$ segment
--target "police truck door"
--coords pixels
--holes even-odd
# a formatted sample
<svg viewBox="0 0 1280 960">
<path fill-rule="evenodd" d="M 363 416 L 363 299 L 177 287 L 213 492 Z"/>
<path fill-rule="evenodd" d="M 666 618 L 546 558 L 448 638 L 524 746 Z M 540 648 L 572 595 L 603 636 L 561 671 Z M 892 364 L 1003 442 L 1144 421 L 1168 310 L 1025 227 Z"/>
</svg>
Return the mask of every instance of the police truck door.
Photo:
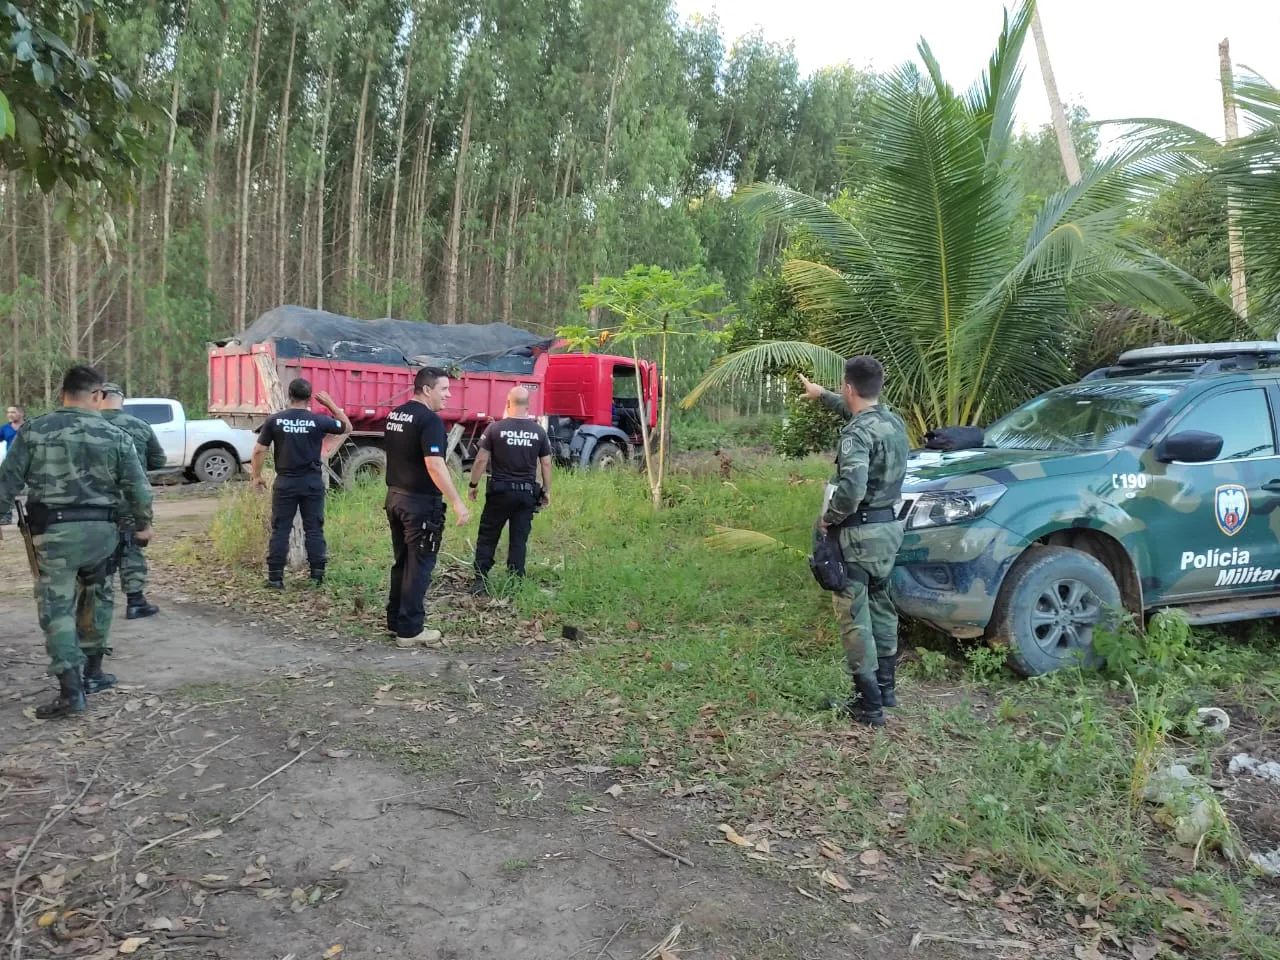
<svg viewBox="0 0 1280 960">
<path fill-rule="evenodd" d="M 1280 476 L 1280 467 L 1269 390 L 1261 382 L 1258 387 L 1232 389 L 1200 398 L 1166 427 L 1159 439 L 1185 431 L 1201 431 L 1223 436 L 1223 449 L 1212 463 L 1152 463 L 1152 499 L 1143 505 L 1153 567 L 1143 588 L 1149 601 L 1219 599 L 1274 591 L 1280 574 L 1280 547 L 1271 526 L 1273 510 L 1280 502 L 1264 485 Z"/>
</svg>

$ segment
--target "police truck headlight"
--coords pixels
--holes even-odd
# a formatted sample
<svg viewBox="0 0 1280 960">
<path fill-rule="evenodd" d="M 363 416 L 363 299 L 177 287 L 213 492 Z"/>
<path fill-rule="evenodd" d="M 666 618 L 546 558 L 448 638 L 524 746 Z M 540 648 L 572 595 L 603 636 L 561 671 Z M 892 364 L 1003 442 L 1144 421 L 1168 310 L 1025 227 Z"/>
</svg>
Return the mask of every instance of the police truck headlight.
<svg viewBox="0 0 1280 960">
<path fill-rule="evenodd" d="M 924 493 L 918 497 L 907 520 L 906 529 L 912 530 L 949 525 L 973 520 L 984 515 L 1008 489 L 1002 484 L 993 484 L 966 490 L 933 491 Z"/>
</svg>

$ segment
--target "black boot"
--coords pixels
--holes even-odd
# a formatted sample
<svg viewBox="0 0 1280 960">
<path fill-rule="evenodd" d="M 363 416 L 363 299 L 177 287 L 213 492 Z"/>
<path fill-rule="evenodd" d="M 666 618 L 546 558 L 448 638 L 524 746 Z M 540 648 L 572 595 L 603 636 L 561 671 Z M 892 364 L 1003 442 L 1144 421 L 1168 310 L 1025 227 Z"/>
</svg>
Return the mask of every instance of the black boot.
<svg viewBox="0 0 1280 960">
<path fill-rule="evenodd" d="M 83 682 L 83 688 L 86 694 L 97 693 L 112 688 L 116 682 L 116 676 L 102 672 L 103 654 L 92 654 L 87 657 L 84 667 Z"/>
<path fill-rule="evenodd" d="M 80 671 L 72 669 L 59 674 L 60 694 L 58 698 L 48 704 L 36 708 L 35 714 L 38 719 L 53 719 L 85 712 L 86 702 Z"/>
<path fill-rule="evenodd" d="M 472 583 L 469 589 L 470 595 L 479 597 L 482 596 L 488 596 L 488 591 L 485 579 L 481 576 L 477 576 Z"/>
<path fill-rule="evenodd" d="M 878 661 L 876 676 L 883 706 L 889 708 L 897 707 L 897 702 L 895 693 L 896 685 L 896 668 L 897 656 L 881 657 Z"/>
<path fill-rule="evenodd" d="M 325 578 L 325 565 L 310 567 L 310 580 L 312 585 L 317 587 L 323 585 Z"/>
<path fill-rule="evenodd" d="M 880 689 L 874 677 L 857 675 L 854 679 L 855 694 L 846 706 L 846 712 L 850 719 L 857 723 L 878 727 L 884 725 L 885 720 Z"/>
<path fill-rule="evenodd" d="M 126 618 L 131 620 L 153 616 L 158 613 L 158 608 L 149 602 L 141 592 L 127 594 Z"/>
<path fill-rule="evenodd" d="M 271 589 L 280 590 L 284 590 L 283 570 L 273 570 L 269 569 L 267 575 L 266 586 Z"/>
</svg>

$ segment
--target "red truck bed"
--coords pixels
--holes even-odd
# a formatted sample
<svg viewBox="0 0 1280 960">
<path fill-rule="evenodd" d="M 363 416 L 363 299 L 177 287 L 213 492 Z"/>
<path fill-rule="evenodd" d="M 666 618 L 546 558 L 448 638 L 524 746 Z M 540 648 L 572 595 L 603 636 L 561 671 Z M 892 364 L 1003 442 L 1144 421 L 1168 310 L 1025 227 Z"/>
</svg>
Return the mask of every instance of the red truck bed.
<svg viewBox="0 0 1280 960">
<path fill-rule="evenodd" d="M 249 346 L 233 345 L 209 348 L 209 409 L 211 416 L 223 418 L 236 427 L 255 428 L 273 411 L 254 356 L 261 353 L 272 357 L 282 385 L 299 376 L 308 379 L 316 392 L 326 391 L 349 416 L 357 433 L 382 433 L 387 415 L 397 406 L 407 401 L 413 393 L 414 368 L 361 362 L 350 362 L 313 357 L 281 358 L 276 355 L 273 342 Z M 542 354 L 535 358 L 532 374 L 468 372 L 453 380 L 449 405 L 439 414 L 451 426 L 456 423 L 481 430 L 488 421 L 501 417 L 509 389 L 520 384 L 530 390 L 530 415 L 542 416 L 548 355 Z M 313 409 L 320 412 L 323 408 L 313 402 Z"/>
</svg>

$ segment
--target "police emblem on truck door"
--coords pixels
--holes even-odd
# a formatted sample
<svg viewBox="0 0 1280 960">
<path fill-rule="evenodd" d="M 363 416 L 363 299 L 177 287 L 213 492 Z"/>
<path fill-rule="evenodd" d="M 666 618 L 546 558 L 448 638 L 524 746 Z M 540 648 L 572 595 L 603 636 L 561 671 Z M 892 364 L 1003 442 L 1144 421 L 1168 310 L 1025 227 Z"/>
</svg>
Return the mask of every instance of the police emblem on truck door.
<svg viewBox="0 0 1280 960">
<path fill-rule="evenodd" d="M 1234 536 L 1245 525 L 1250 513 L 1249 498 L 1245 487 L 1237 484 L 1225 484 L 1217 487 L 1215 491 L 1215 514 L 1218 525 L 1225 535 Z"/>
</svg>

